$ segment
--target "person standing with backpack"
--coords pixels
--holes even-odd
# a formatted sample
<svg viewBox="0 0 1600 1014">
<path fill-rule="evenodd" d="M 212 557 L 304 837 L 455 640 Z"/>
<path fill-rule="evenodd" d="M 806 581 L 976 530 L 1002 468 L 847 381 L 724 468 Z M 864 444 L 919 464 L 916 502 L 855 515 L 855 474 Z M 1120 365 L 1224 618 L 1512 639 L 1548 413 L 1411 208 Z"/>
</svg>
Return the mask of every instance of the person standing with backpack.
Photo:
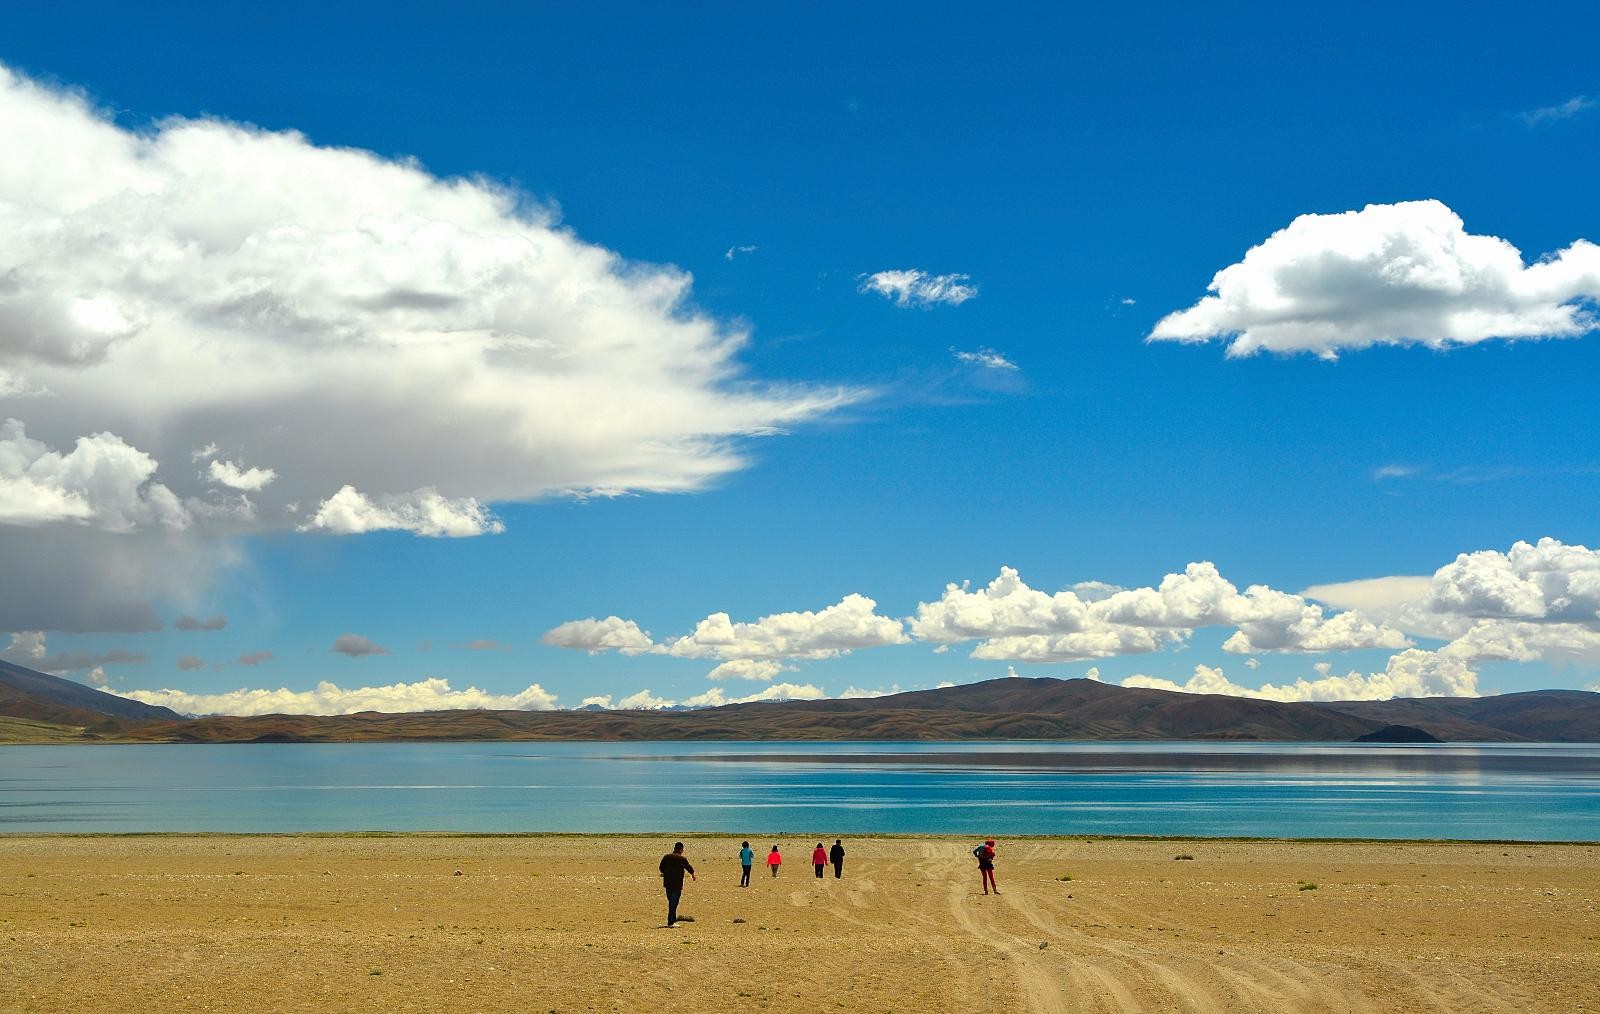
<svg viewBox="0 0 1600 1014">
<path fill-rule="evenodd" d="M 741 888 L 745 888 L 749 886 L 753 863 L 754 853 L 748 841 L 743 841 L 739 856 L 742 869 Z"/>
<path fill-rule="evenodd" d="M 995 840 L 990 838 L 973 850 L 973 855 L 977 860 L 984 894 L 989 895 L 991 886 L 995 895 L 1000 893 L 995 879 L 994 868 L 994 861 L 996 853 Z"/>
</svg>

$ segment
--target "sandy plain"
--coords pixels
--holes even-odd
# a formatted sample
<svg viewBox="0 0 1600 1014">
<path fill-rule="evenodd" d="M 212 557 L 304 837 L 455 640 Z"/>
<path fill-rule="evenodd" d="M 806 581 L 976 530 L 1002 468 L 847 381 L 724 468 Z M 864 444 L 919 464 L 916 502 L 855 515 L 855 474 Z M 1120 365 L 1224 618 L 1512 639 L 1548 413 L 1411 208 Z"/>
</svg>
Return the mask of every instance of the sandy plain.
<svg viewBox="0 0 1600 1014">
<path fill-rule="evenodd" d="M 668 931 L 657 868 L 667 837 L 413 836 L 0 836 L 0 1011 L 416 1010 L 421 1011 L 1600 1011 L 1600 846 L 1070 839 L 1002 840 L 997 868 L 1003 895 L 982 896 L 968 841 L 930 838 L 849 838 L 844 880 L 816 880 L 805 860 L 819 837 L 779 837 L 788 860 L 776 881 L 759 868 L 750 889 L 738 888 L 737 840 L 706 836 L 685 838 L 699 881 L 687 884 L 682 909 L 696 921 Z M 762 854 L 774 838 L 751 839 Z"/>
</svg>

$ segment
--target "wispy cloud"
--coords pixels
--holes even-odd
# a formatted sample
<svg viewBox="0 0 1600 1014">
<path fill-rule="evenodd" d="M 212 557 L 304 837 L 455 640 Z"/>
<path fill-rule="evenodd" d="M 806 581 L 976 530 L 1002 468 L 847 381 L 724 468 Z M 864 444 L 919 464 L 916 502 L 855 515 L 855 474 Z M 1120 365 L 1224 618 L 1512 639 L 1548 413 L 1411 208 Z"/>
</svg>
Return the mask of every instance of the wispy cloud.
<svg viewBox="0 0 1600 1014">
<path fill-rule="evenodd" d="M 977 286 L 970 283 L 970 275 L 956 273 L 936 275 L 917 269 L 901 269 L 880 271 L 863 277 L 859 289 L 862 293 L 874 293 L 884 296 L 900 307 L 917 307 L 926 308 L 938 305 L 958 305 L 979 295 Z"/>
<path fill-rule="evenodd" d="M 959 361 L 965 364 L 986 369 L 1016 371 L 1020 368 L 1004 355 L 991 348 L 983 347 L 975 351 L 967 351 L 951 348 L 952 355 Z"/>
<path fill-rule="evenodd" d="M 1374 469 L 1372 476 L 1374 481 L 1396 478 L 1406 478 L 1415 476 L 1421 471 L 1417 467 L 1403 464 L 1387 464 Z"/>
<path fill-rule="evenodd" d="M 729 247 L 724 255 L 725 259 L 732 262 L 737 256 L 750 254 L 755 252 L 760 248 L 756 245 L 735 245 Z"/>
<path fill-rule="evenodd" d="M 236 660 L 238 664 L 249 667 L 254 667 L 274 659 L 274 653 L 268 650 L 261 650 L 246 653 L 239 656 Z"/>
<path fill-rule="evenodd" d="M 1595 106 L 1595 100 L 1585 95 L 1574 96 L 1559 104 L 1538 108 L 1517 114 L 1528 127 L 1536 127 L 1552 123 L 1571 120 L 1585 113 Z"/>
<path fill-rule="evenodd" d="M 1569 464 L 1553 468 L 1534 468 L 1520 465 L 1492 464 L 1472 464 L 1446 468 L 1407 465 L 1395 463 L 1381 466 L 1373 471 L 1372 480 L 1404 479 L 1465 485 L 1521 479 L 1535 476 L 1546 477 L 1592 475 L 1600 472 L 1600 465 Z"/>
</svg>

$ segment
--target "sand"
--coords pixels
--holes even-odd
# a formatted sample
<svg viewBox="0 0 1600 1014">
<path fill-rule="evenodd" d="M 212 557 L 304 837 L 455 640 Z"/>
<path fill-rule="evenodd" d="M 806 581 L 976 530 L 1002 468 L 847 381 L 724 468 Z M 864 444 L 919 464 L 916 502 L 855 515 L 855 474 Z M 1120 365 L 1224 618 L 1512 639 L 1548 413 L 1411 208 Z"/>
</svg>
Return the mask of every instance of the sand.
<svg viewBox="0 0 1600 1014">
<path fill-rule="evenodd" d="M 782 837 L 788 861 L 776 882 L 758 867 L 751 889 L 739 889 L 735 839 L 686 838 L 699 881 L 687 884 L 681 910 L 696 921 L 668 931 L 656 863 L 670 839 L 452 836 L 116 837 L 0 836 L 0 1010 L 791 1011 L 1567 1011 L 1600 1010 L 1600 846 L 1039 839 L 999 842 L 1000 896 L 981 896 L 969 842 L 951 839 L 849 839 L 844 881 L 816 880 L 806 860 L 819 837 Z M 759 857 L 773 841 L 752 838 Z"/>
</svg>

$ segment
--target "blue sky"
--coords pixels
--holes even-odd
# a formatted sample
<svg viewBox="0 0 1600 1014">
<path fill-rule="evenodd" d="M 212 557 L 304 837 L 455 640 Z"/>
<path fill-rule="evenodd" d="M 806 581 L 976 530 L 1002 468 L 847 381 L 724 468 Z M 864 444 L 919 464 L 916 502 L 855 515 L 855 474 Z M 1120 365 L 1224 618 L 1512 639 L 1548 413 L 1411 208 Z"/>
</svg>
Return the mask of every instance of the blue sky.
<svg viewBox="0 0 1600 1014">
<path fill-rule="evenodd" d="M 61 220 L 94 243 L 92 306 L 115 312 L 92 356 L 51 352 L 45 275 L 0 324 L 0 417 L 25 425 L 29 461 L 99 432 L 160 462 L 114 512 L 89 487 L 28 485 L 61 509 L 12 509 L 0 549 L 17 582 L 0 611 L 16 660 L 131 653 L 144 662 L 104 662 L 94 677 L 120 691 L 349 688 L 440 678 L 507 696 L 536 683 L 565 707 L 594 696 L 741 697 L 784 683 L 824 694 L 959 682 L 1008 673 L 1190 681 L 1199 666 L 1223 670 L 1233 689 L 1387 672 L 1406 650 L 1432 693 L 1588 686 L 1600 678 L 1593 553 L 1565 552 L 1551 565 L 1507 557 L 1516 542 L 1600 543 L 1600 347 L 1588 319 L 1599 293 L 1582 239 L 1600 240 L 1600 88 L 1588 42 L 1600 16 L 1579 4 L 1506 19 L 1456 9 L 996 11 L 834 8 L 778 17 L 735 7 L 412 11 L 395 7 L 278 7 L 260 16 L 169 6 L 160 15 L 68 4 L 0 11 L 0 62 L 47 114 L 0 198 L 8 224 Z M 627 262 L 602 274 L 632 317 L 581 317 L 587 343 L 633 327 L 652 372 L 612 405 L 599 367 L 565 414 L 524 425 L 506 455 L 475 439 L 431 450 L 477 404 L 366 398 L 361 377 L 413 393 L 452 383 L 449 370 L 379 357 L 287 394 L 289 370 L 252 375 L 280 318 L 195 316 L 203 287 L 168 306 L 172 284 L 126 288 L 149 251 L 127 238 L 167 229 L 178 213 L 142 205 L 96 221 L 75 197 L 30 198 L 63 164 L 134 179 L 155 157 L 95 160 L 53 145 L 92 117 L 149 140 L 183 120 L 303 134 L 219 180 L 202 170 L 248 142 L 200 131 L 213 154 L 171 170 L 163 205 L 229 218 L 271 192 L 274 212 L 236 226 L 257 241 L 285 225 L 329 238 L 336 211 L 379 183 L 368 168 L 309 169 L 318 149 L 358 149 L 438 179 L 486 180 L 529 216 L 558 214 L 561 233 Z M 1136 590 L 1204 561 L 1240 591 L 1259 583 L 1286 594 L 1361 579 L 1433 575 L 1463 553 L 1488 553 L 1411 596 L 1329 592 L 1325 616 L 1356 608 L 1383 632 L 1333 650 L 1223 651 L 1251 604 L 1222 602 L 1230 622 L 1180 623 L 1158 649 L 1043 662 L 1037 645 L 971 656 L 975 645 L 1043 630 L 1001 625 L 965 639 L 821 639 L 790 649 L 671 642 L 717 612 L 745 622 L 865 596 L 895 622 L 939 601 L 949 581 L 982 588 L 1007 565 L 1046 598 L 1087 580 Z M 1295 264 L 1271 278 L 1305 281 L 1304 330 L 1230 357 L 1235 312 L 1211 340 L 1147 341 L 1164 317 L 1199 304 L 1214 276 L 1302 217 L 1399 207 L 1351 227 L 1405 240 L 1452 228 L 1421 201 L 1571 277 L 1528 296 L 1517 270 L 1450 288 L 1383 287 L 1320 256 L 1322 218 L 1282 242 Z M 615 494 L 586 433 L 557 468 L 541 442 L 638 411 L 604 454 L 668 445 L 671 461 Z M 592 653 L 540 643 L 560 623 L 611 616 L 651 633 L 650 650 Z M 901 307 L 869 284 L 877 272 L 915 270 L 976 292 L 967 299 Z M 538 301 L 567 291 L 510 278 L 495 300 L 524 294 L 525 356 L 568 338 Z M 184 355 L 127 352 L 175 327 L 203 328 L 212 357 L 173 380 Z M 379 236 L 343 261 L 391 278 L 417 248 Z M 415 534 L 425 488 L 475 537 Z M 1545 595 L 1538 606 L 1449 596 L 1504 580 Z M 722 356 L 682 329 L 686 316 L 748 341 Z M 650 266 L 673 266 L 684 289 L 666 309 L 648 297 Z M 274 281 L 264 259 L 248 274 L 309 319 L 307 290 Z M 274 470 L 264 487 L 204 478 L 211 462 Z M 764 679 L 706 679 L 729 658 L 780 666 Z M 484 218 L 450 239 L 420 232 L 462 264 Z M 347 481 L 360 501 L 342 524 L 319 511 Z M 57 247 L 14 240 L 0 255 L 30 265 Z M 254 517 L 219 518 L 220 490 L 249 499 Z M 397 301 L 371 322 L 337 320 L 390 340 Z M 348 633 L 389 651 L 356 657 L 329 651 Z M 455 211 L 419 196 L 404 227 Z M 182 615 L 228 618 L 221 631 L 177 630 Z M 176 522 L 149 493 L 158 480 L 185 506 Z M 1386 342 L 1386 305 L 1413 330 Z M 108 598 L 88 609 L 73 582 Z M 683 389 L 677 356 L 698 357 Z"/>
</svg>

